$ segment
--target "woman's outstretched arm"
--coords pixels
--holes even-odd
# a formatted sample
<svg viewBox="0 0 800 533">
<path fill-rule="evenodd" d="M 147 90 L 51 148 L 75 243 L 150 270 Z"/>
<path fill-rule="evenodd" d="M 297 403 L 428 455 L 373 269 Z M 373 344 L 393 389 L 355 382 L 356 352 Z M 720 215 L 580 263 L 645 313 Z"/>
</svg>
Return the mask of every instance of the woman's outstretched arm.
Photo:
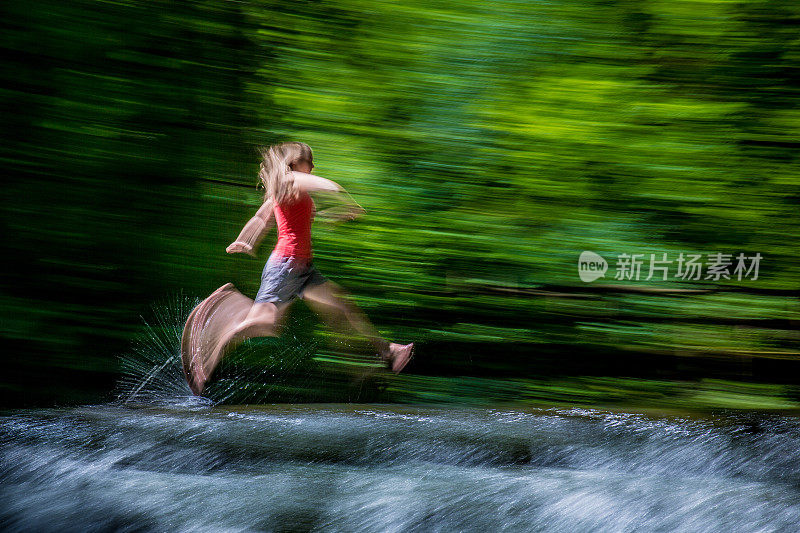
<svg viewBox="0 0 800 533">
<path fill-rule="evenodd" d="M 272 200 L 267 200 L 250 220 L 246 224 L 235 241 L 226 248 L 226 253 L 245 253 L 255 257 L 255 251 L 266 234 L 274 223 Z"/>
<path fill-rule="evenodd" d="M 317 213 L 323 217 L 333 220 L 352 220 L 364 214 L 365 210 L 355 201 L 343 187 L 334 181 L 311 174 L 301 172 L 293 171 L 294 184 L 299 189 L 309 193 L 322 193 L 331 197 L 335 197 L 336 201 L 345 208 L 332 208 L 326 209 Z"/>
</svg>

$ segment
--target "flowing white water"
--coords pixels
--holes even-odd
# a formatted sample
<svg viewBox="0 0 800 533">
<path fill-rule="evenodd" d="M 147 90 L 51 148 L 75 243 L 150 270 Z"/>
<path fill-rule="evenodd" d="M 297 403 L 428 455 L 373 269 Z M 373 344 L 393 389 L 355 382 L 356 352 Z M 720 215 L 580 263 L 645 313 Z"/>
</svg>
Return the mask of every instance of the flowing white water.
<svg viewBox="0 0 800 533">
<path fill-rule="evenodd" d="M 800 523 L 800 422 L 782 417 L 731 416 L 697 420 L 573 410 L 513 411 L 402 408 L 367 406 L 285 405 L 264 407 L 184 407 L 177 409 L 106 406 L 10 413 L 2 418 L 0 529 L 12 531 L 166 530 L 474 531 L 676 531 L 795 531 Z"/>
</svg>

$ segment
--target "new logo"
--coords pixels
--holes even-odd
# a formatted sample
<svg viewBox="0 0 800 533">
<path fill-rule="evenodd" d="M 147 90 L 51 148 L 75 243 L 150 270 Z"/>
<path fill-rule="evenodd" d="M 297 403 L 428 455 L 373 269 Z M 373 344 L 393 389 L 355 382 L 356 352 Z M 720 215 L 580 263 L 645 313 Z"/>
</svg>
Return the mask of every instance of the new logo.
<svg viewBox="0 0 800 533">
<path fill-rule="evenodd" d="M 588 283 L 594 281 L 599 278 L 604 276 L 608 268 L 608 264 L 602 256 L 590 251 L 583 251 L 579 257 L 578 266 L 578 271 L 581 281 Z"/>
</svg>

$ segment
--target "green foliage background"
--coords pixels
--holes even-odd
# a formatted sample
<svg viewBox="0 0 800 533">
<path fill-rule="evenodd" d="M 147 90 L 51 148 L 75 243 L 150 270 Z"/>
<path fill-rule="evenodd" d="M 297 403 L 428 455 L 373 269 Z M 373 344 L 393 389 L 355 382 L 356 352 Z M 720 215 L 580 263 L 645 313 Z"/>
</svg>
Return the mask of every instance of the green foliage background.
<svg viewBox="0 0 800 533">
<path fill-rule="evenodd" d="M 344 184 L 369 213 L 353 225 L 317 226 L 314 238 L 319 268 L 347 289 L 388 337 L 419 341 L 422 352 L 414 372 L 422 376 L 541 376 L 590 374 L 669 378 L 720 376 L 793 383 L 797 368 L 798 227 L 800 118 L 800 7 L 793 1 L 584 0 L 579 2 L 471 1 L 87 1 L 4 1 L 0 7 L 2 146 L 4 174 L 2 221 L 7 247 L 0 304 L 5 350 L 1 385 L 5 402 L 78 401 L 110 388 L 118 372 L 117 361 L 153 304 L 180 293 L 201 298 L 228 280 L 252 296 L 263 261 L 227 256 L 223 250 L 258 206 L 256 145 L 295 139 L 313 146 L 318 173 Z M 762 253 L 758 281 L 642 282 L 608 293 L 596 288 L 620 283 L 610 278 L 582 287 L 574 267 L 583 249 L 612 258 L 621 253 Z M 647 287 L 716 289 L 709 294 L 668 296 L 637 292 Z"/>
</svg>

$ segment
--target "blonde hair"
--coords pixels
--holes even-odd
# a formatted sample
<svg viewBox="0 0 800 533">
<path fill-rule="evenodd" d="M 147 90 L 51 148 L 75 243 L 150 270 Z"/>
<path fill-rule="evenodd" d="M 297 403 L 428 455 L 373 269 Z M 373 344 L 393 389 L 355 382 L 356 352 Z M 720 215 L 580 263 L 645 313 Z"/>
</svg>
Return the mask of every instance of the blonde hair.
<svg viewBox="0 0 800 533">
<path fill-rule="evenodd" d="M 313 155 L 311 149 L 307 144 L 299 142 L 288 142 L 258 149 L 262 157 L 259 172 L 260 185 L 265 189 L 264 201 L 272 200 L 279 205 L 287 202 L 298 196 L 290 166 L 301 161 L 312 162 Z"/>
</svg>

